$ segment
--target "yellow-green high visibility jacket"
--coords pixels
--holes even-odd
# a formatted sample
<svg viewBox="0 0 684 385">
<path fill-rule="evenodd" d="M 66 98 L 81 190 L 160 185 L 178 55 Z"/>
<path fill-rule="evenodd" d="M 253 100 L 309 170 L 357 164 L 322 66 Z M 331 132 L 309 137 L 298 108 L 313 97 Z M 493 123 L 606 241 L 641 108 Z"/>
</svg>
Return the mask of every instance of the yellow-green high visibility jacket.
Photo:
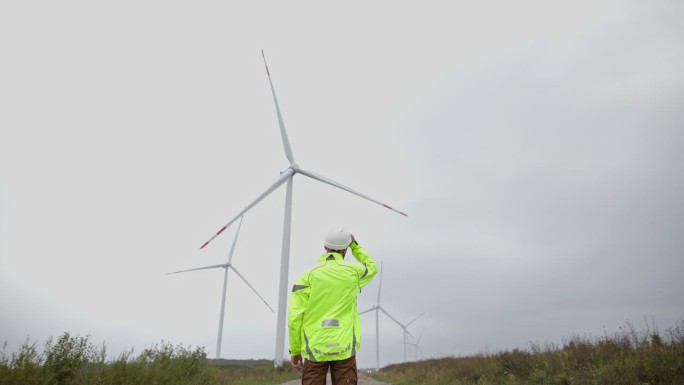
<svg viewBox="0 0 684 385">
<path fill-rule="evenodd" d="M 318 264 L 302 274 L 294 284 L 290 298 L 288 315 L 290 355 L 302 354 L 304 358 L 314 362 L 343 360 L 354 356 L 360 347 L 361 338 L 360 319 L 357 308 L 357 295 L 362 287 L 369 283 L 378 270 L 376 264 L 360 245 L 353 241 L 350 246 L 353 256 L 361 263 L 347 262 L 340 253 L 324 253 L 318 260 Z"/>
</svg>

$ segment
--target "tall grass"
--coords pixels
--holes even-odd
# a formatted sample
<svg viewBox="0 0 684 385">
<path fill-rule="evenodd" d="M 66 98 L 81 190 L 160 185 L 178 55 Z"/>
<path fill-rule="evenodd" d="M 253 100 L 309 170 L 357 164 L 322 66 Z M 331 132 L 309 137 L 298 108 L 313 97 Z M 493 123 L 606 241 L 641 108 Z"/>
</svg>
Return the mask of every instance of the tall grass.
<svg viewBox="0 0 684 385">
<path fill-rule="evenodd" d="M 228 368 L 211 365 L 211 361 L 207 359 L 203 348 L 192 349 L 164 342 L 145 349 L 137 356 L 133 357 L 133 350 L 120 354 L 116 359 L 107 360 L 106 348 L 104 344 L 97 346 L 92 343 L 89 337 L 73 336 L 67 332 L 55 340 L 51 338 L 46 342 L 43 351 L 39 354 L 36 343 L 27 339 L 18 351 L 9 355 L 5 354 L 6 342 L 0 352 L 0 385 L 87 385 L 181 385 L 211 385 L 215 384 L 260 385 L 278 384 L 298 377 L 288 366 L 274 369 L 271 365 L 251 368 Z"/>
<path fill-rule="evenodd" d="M 454 357 L 391 365 L 371 376 L 395 385 L 528 384 L 568 385 L 575 384 L 655 384 L 684 385 L 684 320 L 680 320 L 664 334 L 649 329 L 639 332 L 630 324 L 613 334 L 596 338 L 576 335 L 564 341 L 563 346 L 533 344 L 526 350 L 515 349 L 491 354 L 481 354 L 470 357 Z"/>
</svg>

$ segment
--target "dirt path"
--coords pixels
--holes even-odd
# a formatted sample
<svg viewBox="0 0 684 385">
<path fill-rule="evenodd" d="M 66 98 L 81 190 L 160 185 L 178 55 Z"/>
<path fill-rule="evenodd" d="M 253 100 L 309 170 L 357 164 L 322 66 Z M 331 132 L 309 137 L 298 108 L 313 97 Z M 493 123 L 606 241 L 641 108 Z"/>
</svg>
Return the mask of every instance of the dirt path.
<svg viewBox="0 0 684 385">
<path fill-rule="evenodd" d="M 379 382 L 360 373 L 359 372 L 358 377 L 359 381 L 358 382 L 359 385 L 392 385 L 387 383 L 381 382 Z M 290 381 L 288 382 L 280 385 L 301 385 L 301 380 L 299 379 L 297 380 Z M 330 375 L 328 375 L 327 380 L 327 385 L 331 385 L 332 383 L 330 379 Z"/>
</svg>

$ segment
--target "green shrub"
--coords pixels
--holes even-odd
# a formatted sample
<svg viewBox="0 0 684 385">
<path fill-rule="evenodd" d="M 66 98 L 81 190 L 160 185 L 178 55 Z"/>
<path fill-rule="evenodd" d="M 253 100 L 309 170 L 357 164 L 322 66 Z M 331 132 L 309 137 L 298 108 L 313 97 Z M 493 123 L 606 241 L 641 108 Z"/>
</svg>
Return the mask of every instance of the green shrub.
<svg viewBox="0 0 684 385">
<path fill-rule="evenodd" d="M 49 383 L 58 385 L 74 383 L 74 378 L 89 365 L 104 363 L 104 346 L 102 351 L 92 345 L 89 340 L 89 336 L 84 337 L 76 336 L 72 336 L 66 331 L 55 343 L 51 337 L 46 343 L 44 353 L 45 361 L 43 365 L 43 369 L 46 373 Z"/>
<path fill-rule="evenodd" d="M 5 354 L 6 343 L 3 344 L 2 352 L 0 352 L 0 385 L 11 384 L 28 384 L 26 385 L 38 384 L 38 378 L 40 378 L 42 359 L 41 355 L 37 351 L 35 343 L 31 343 L 28 337 L 20 348 L 18 352 L 14 353 L 9 357 Z"/>
<path fill-rule="evenodd" d="M 39 354 L 36 344 L 27 339 L 17 352 L 8 356 L 5 352 L 6 342 L 0 352 L 0 385 L 182 385 L 211 385 L 218 384 L 251 385 L 264 385 L 279 384 L 299 376 L 287 365 L 274 369 L 269 361 L 264 360 L 258 361 L 262 366 L 248 367 L 224 367 L 214 366 L 212 360 L 207 360 L 204 348 L 191 348 L 164 342 L 145 349 L 137 357 L 133 357 L 133 350 L 127 351 L 110 361 L 106 361 L 106 345 L 96 346 L 90 342 L 90 337 L 73 336 L 67 332 L 55 340 L 51 337 L 46 343 L 43 352 Z"/>
</svg>

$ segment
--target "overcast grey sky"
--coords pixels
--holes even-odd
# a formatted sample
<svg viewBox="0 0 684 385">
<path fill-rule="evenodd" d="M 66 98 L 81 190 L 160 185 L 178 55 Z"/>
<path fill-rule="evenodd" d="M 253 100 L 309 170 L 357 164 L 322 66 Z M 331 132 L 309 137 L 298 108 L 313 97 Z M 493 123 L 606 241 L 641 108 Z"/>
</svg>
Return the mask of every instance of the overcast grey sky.
<svg viewBox="0 0 684 385">
<path fill-rule="evenodd" d="M 264 48 L 297 163 L 407 212 L 408 218 L 300 175 L 295 177 L 290 283 L 319 257 L 323 234 L 335 223 L 349 227 L 377 262 L 384 262 L 383 306 L 403 323 L 426 311 L 409 329 L 417 335 L 426 330 L 420 347 L 426 356 L 457 355 L 528 346 L 529 341 L 560 342 L 573 334 L 612 332 L 628 320 L 643 328 L 645 318 L 663 330 L 684 317 L 684 172 L 683 95 L 684 87 L 684 6 L 680 1 L 474 2 L 349 2 L 330 6 L 315 2 L 230 4 L 225 2 L 81 1 L 3 2 L 0 7 L 0 339 L 12 352 L 28 337 L 41 343 L 66 331 L 106 342 L 112 356 L 134 346 L 137 352 L 161 340 L 206 348 L 214 356 L 222 276 L 220 270 L 165 276 L 166 272 L 225 262 L 236 227 L 232 227 L 202 252 L 198 247 L 275 180 L 287 166 L 260 49 Z M 246 215 L 234 255 L 234 264 L 276 308 L 285 191 L 282 187 Z M 275 317 L 234 275 L 230 276 L 223 355 L 228 358 L 273 358 L 275 342 Z M 381 365 L 402 360 L 401 330 L 386 317 L 381 319 Z M 362 315 L 363 341 L 358 365 L 371 368 L 375 363 L 373 315 Z M 377 279 L 359 294 L 359 309 L 375 303 Z"/>
</svg>

